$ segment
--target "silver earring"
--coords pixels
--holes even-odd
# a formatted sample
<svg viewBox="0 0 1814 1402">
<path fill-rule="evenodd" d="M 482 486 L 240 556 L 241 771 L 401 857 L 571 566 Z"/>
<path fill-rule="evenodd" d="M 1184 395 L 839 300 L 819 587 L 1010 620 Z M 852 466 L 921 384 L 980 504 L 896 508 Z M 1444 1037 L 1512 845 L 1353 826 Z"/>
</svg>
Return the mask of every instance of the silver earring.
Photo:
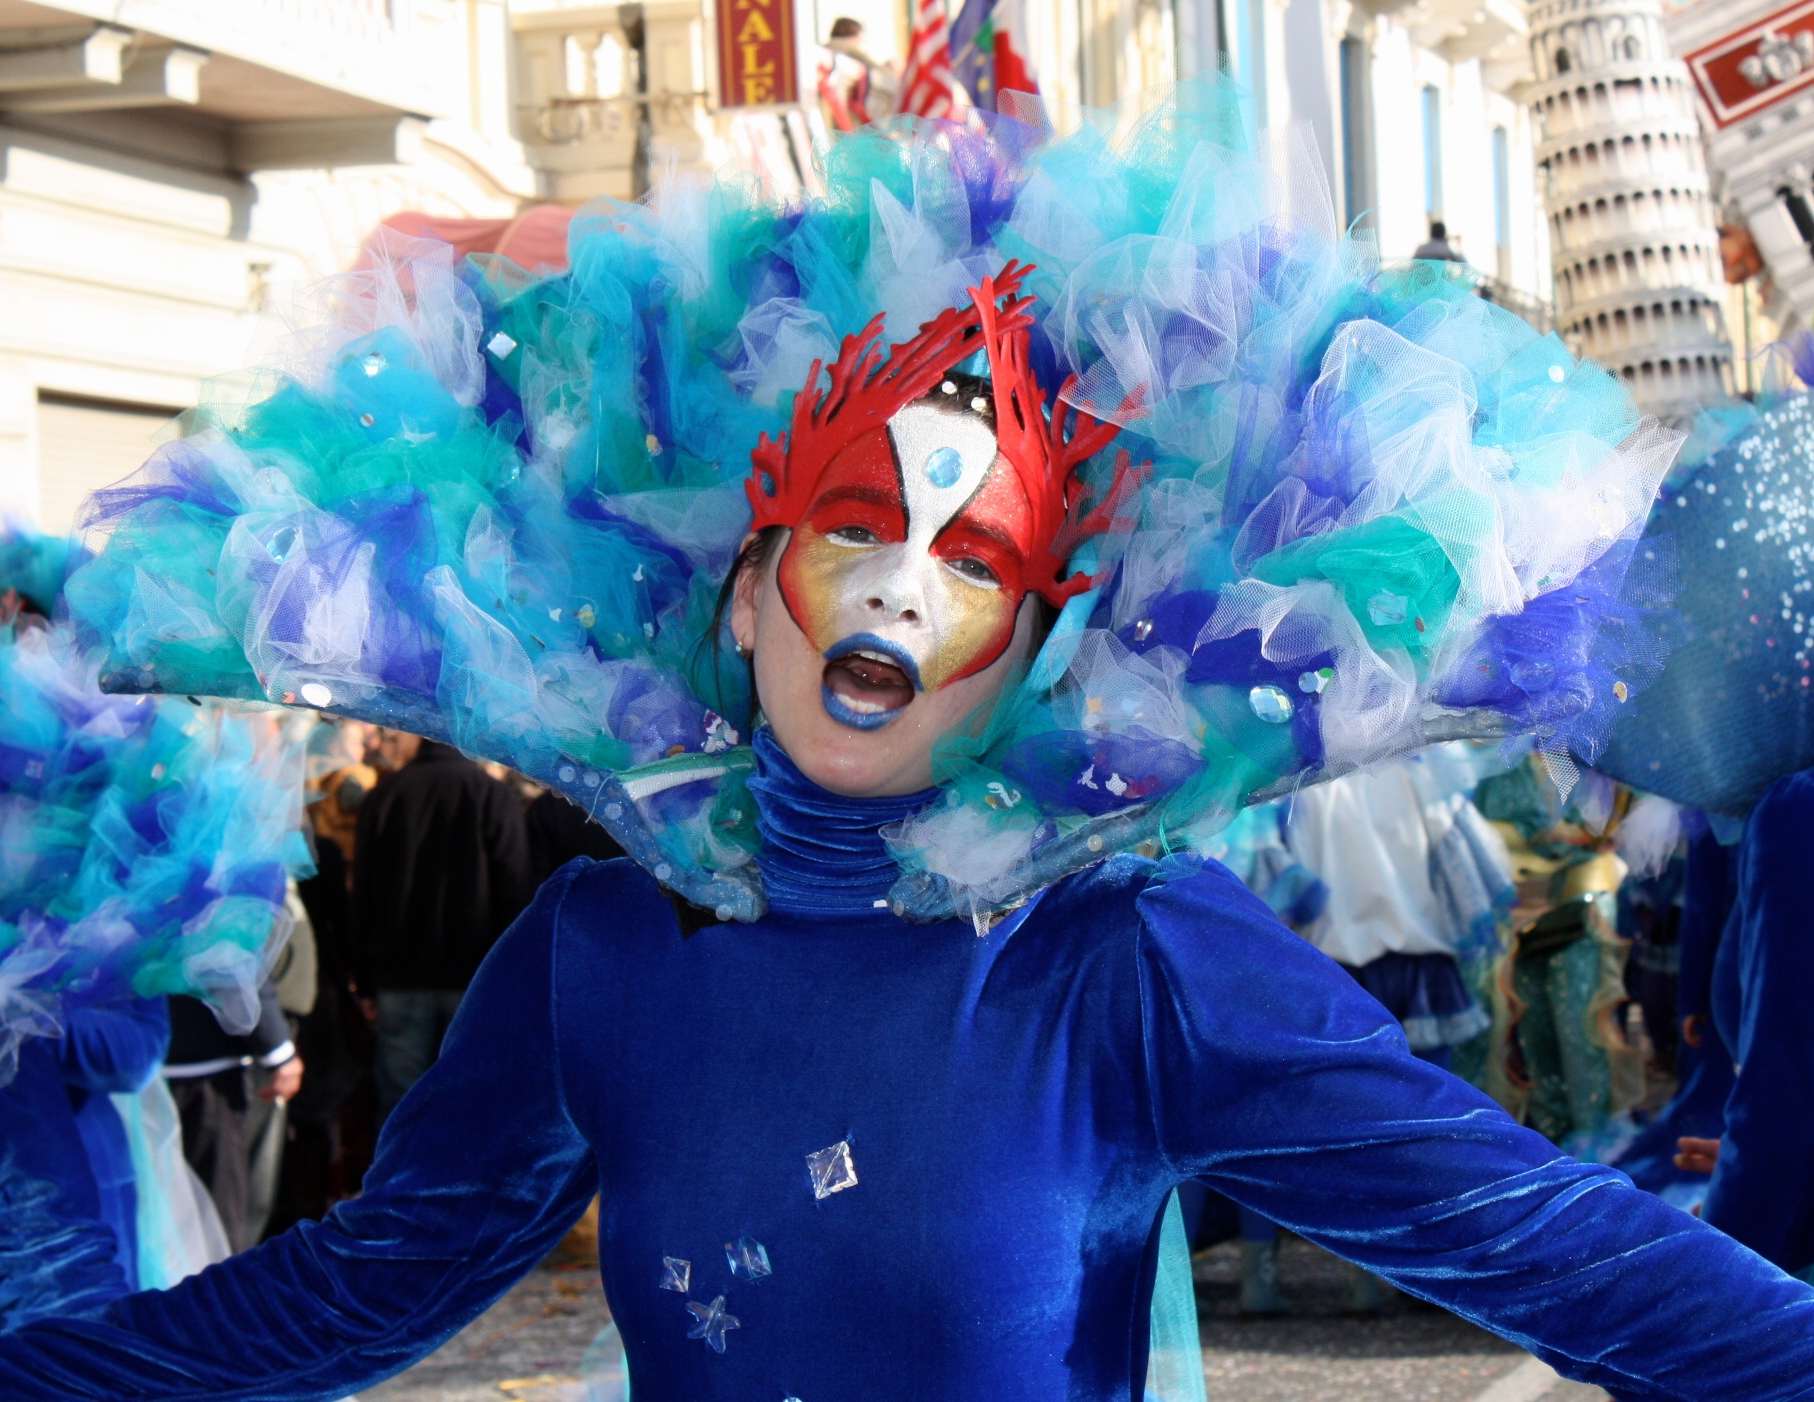
<svg viewBox="0 0 1814 1402">
<path fill-rule="evenodd" d="M 744 643 L 742 639 L 734 637 L 733 642 L 735 654 L 740 658 L 747 658 L 750 654 L 750 650 Z"/>
</svg>

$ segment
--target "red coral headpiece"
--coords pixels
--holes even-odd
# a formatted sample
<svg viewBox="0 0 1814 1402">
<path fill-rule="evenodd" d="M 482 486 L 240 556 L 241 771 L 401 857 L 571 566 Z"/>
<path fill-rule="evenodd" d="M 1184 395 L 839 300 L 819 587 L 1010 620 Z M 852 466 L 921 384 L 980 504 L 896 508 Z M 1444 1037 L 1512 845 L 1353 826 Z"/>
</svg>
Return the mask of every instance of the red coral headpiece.
<svg viewBox="0 0 1814 1402">
<path fill-rule="evenodd" d="M 816 359 L 795 402 L 790 430 L 777 440 L 764 433 L 752 455 L 753 469 L 745 487 L 753 510 L 752 529 L 798 525 L 810 507 L 826 467 L 851 442 L 882 427 L 904 407 L 925 396 L 951 370 L 980 349 L 987 353 L 999 450 L 1020 479 L 1033 514 L 1031 588 L 1057 607 L 1092 585 L 1092 577 L 1063 576 L 1068 557 L 1084 540 L 1111 529 L 1140 476 L 1121 453 L 1110 487 L 1086 510 L 1079 475 L 1083 464 L 1115 438 L 1119 426 L 1068 406 L 1063 397 L 1076 379 L 1067 379 L 1049 416 L 1028 356 L 1032 297 L 1019 292 L 1030 266 L 1012 262 L 970 291 L 970 305 L 949 309 L 922 326 L 916 337 L 890 347 L 885 361 L 879 340 L 884 318 L 878 314 L 860 333 L 844 339 L 824 393 L 815 393 L 824 365 Z"/>
</svg>

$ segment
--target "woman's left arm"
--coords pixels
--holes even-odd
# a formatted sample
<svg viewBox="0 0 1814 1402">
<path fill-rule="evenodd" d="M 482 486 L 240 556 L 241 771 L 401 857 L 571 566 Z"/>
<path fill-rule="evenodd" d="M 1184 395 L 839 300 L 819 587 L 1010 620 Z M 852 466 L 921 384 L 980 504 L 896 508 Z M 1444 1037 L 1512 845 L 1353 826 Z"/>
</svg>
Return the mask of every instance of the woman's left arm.
<svg viewBox="0 0 1814 1402">
<path fill-rule="evenodd" d="M 69 1012 L 59 1044 L 59 1063 L 66 1084 L 82 1091 L 106 1093 L 138 1092 L 155 1074 L 169 1047 L 170 1027 L 166 1004 L 163 998 L 135 998 L 108 1005 L 80 1008 Z"/>
<path fill-rule="evenodd" d="M 1150 886 L 1141 897 L 1138 964 L 1146 1070 L 1155 1135 L 1180 1179 L 1200 1178 L 1304 1237 L 1529 1349 L 1566 1374 L 1632 1398 L 1814 1399 L 1814 1292 L 1723 1235 L 1632 1186 L 1621 1173 L 1573 1161 L 1464 1083 L 1411 1056 L 1398 1025 L 1335 965 L 1293 936 L 1223 870 L 1214 867 Z"/>
</svg>

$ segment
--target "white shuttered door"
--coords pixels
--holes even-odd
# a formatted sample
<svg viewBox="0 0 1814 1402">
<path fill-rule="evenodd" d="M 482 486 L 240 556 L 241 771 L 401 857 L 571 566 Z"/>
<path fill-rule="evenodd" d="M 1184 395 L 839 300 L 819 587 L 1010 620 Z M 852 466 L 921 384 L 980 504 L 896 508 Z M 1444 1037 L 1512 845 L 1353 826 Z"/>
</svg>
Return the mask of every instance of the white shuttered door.
<svg viewBox="0 0 1814 1402">
<path fill-rule="evenodd" d="M 82 500 L 95 489 L 113 484 L 136 470 L 169 433 L 170 421 L 179 410 L 41 393 L 38 400 L 39 524 L 46 532 L 61 533 L 74 528 Z"/>
</svg>

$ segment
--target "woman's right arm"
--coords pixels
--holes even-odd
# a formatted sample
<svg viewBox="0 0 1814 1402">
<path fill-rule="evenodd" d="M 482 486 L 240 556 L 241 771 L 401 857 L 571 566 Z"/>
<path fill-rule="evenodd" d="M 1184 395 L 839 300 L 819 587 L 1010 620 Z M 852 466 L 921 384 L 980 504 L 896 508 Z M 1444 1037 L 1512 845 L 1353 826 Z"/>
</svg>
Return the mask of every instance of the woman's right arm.
<svg viewBox="0 0 1814 1402">
<path fill-rule="evenodd" d="M 552 879 L 488 956 L 462 1002 L 439 1059 L 388 1120 L 361 1196 L 168 1290 L 132 1295 L 83 1320 L 48 1320 L 0 1337 L 0 1397 L 11 1399 L 208 1399 L 337 1398 L 382 1379 L 424 1356 L 484 1310 L 546 1254 L 584 1210 L 598 1186 L 592 1149 L 569 1114 L 562 1079 L 558 1017 L 562 905 L 582 868 L 576 865 Z"/>
<path fill-rule="evenodd" d="M 1148 1087 L 1157 1142 L 1180 1179 L 1198 1178 L 1309 1240 L 1529 1349 L 1570 1377 L 1599 1384 L 1623 1398 L 1708 1402 L 1814 1402 L 1814 1293 L 1739 1244 L 1602 1167 L 1574 1162 L 1465 1084 L 1411 1055 L 1398 1024 L 1336 966 L 1285 930 L 1226 873 L 1213 871 L 1149 887 L 1140 900 L 1142 927 L 1137 960 Z"/>
</svg>

